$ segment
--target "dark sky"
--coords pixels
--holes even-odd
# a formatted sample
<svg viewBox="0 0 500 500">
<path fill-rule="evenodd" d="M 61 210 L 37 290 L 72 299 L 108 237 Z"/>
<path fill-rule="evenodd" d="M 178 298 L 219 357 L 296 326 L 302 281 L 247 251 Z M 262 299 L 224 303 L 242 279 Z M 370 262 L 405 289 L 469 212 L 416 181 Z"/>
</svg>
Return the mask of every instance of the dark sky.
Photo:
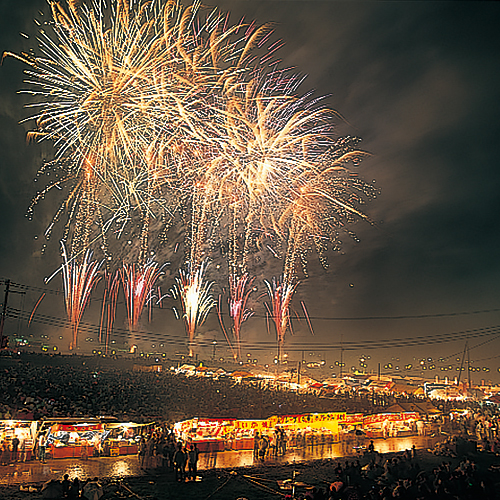
<svg viewBox="0 0 500 500">
<path fill-rule="evenodd" d="M 437 366 L 457 365 L 455 354 L 463 352 L 465 331 L 470 331 L 470 346 L 486 343 L 469 351 L 474 365 L 491 369 L 474 377 L 500 379 L 500 339 L 494 335 L 478 336 L 476 330 L 491 327 L 500 334 L 499 292 L 500 273 L 498 216 L 500 212 L 498 154 L 500 83 L 498 59 L 500 51 L 500 4 L 496 2 L 411 2 L 226 0 L 216 3 L 223 11 L 230 10 L 233 23 L 242 18 L 275 23 L 275 37 L 287 43 L 280 52 L 284 66 L 293 66 L 307 77 L 301 90 L 314 89 L 318 95 L 329 95 L 328 103 L 347 119 L 338 132 L 362 136 L 364 148 L 374 155 L 358 168 L 364 179 L 381 187 L 381 195 L 367 206 L 367 214 L 377 223 L 375 227 L 360 222 L 355 229 L 361 242 L 354 244 L 346 243 L 343 255 L 332 255 L 328 272 L 312 264 L 310 278 L 299 285 L 297 299 L 305 300 L 314 325 L 314 338 L 300 325 L 288 342 L 332 343 L 406 338 L 425 337 L 417 346 L 375 350 L 363 349 L 344 353 L 348 367 L 356 365 L 360 354 L 371 355 L 369 368 L 376 368 L 376 362 L 399 364 L 418 363 L 419 357 L 446 357 L 446 363 Z M 32 179 L 43 157 L 50 154 L 48 146 L 25 145 L 25 127 L 17 123 L 27 113 L 22 107 L 26 97 L 15 93 L 22 85 L 22 64 L 8 58 L 0 69 L 1 213 L 0 276 L 19 282 L 43 287 L 43 278 L 57 267 L 57 241 L 49 241 L 46 255 L 40 255 L 43 227 L 51 214 L 50 202 L 38 208 L 38 219 L 30 222 L 23 216 L 37 187 Z M 9 0 L 0 0 L 0 49 L 18 52 L 31 45 L 18 32 L 35 34 L 33 19 L 47 5 L 41 0 L 23 0 L 22 4 Z M 246 326 L 249 340 L 272 340 L 263 332 L 262 320 L 252 319 Z M 319 349 L 313 357 L 327 357 L 328 364 L 339 358 L 338 350 L 326 354 Z M 429 343 L 432 336 L 447 339 L 459 337 L 456 342 Z M 213 335 L 218 323 L 207 323 L 208 335 Z M 455 371 L 444 373 L 436 369 L 434 375 L 456 375 Z M 387 319 L 363 319 L 369 317 L 391 317 Z M 414 318 L 431 314 L 439 317 Z"/>
</svg>

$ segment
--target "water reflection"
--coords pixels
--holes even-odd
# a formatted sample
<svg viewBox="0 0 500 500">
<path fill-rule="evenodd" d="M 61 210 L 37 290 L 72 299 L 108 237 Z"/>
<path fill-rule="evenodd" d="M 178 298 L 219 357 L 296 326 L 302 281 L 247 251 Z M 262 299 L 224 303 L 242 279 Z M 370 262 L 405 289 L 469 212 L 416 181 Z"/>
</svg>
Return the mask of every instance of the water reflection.
<svg viewBox="0 0 500 500">
<path fill-rule="evenodd" d="M 0 467 L 0 484 L 6 485 L 48 481 L 53 478 L 60 479 L 67 473 L 71 478 L 78 477 L 82 479 L 89 477 L 104 477 L 123 478 L 129 476 L 140 476 L 149 472 L 141 469 L 136 454 L 127 456 L 95 458 L 84 461 L 79 458 L 52 460 L 46 464 L 41 464 L 36 461 L 19 463 L 9 467 Z M 291 449 L 283 456 L 276 457 L 272 454 L 265 459 L 264 463 L 270 465 L 291 462 L 298 462 L 322 459 L 332 459 L 337 460 L 343 457 L 356 457 L 356 450 L 349 448 L 346 443 L 337 443 L 303 448 Z M 253 450 L 214 452 L 201 454 L 199 458 L 199 470 L 242 467 L 263 463 L 253 456 Z M 435 440 L 414 436 L 374 440 L 375 448 L 379 453 L 399 452 L 411 448 L 414 444 L 418 448 L 431 448 Z"/>
<path fill-rule="evenodd" d="M 123 460 L 118 460 L 111 463 L 110 474 L 112 477 L 119 478 L 132 475 L 131 467 L 129 463 Z"/>
<path fill-rule="evenodd" d="M 276 457 L 272 454 L 267 456 L 264 461 L 265 464 L 277 464 L 281 463 L 307 461 L 325 459 L 338 459 L 344 457 L 353 457 L 358 456 L 363 451 L 360 449 L 348 448 L 345 443 L 337 443 L 333 444 L 327 444 L 314 447 L 310 446 L 303 448 L 289 449 L 285 455 Z M 208 454 L 204 454 L 200 455 L 199 470 L 207 469 L 251 466 L 263 462 L 253 457 L 253 450 L 215 452 Z M 392 438 L 384 440 L 381 439 L 375 440 L 375 449 L 381 453 L 400 452 L 411 448 L 414 443 L 417 447 L 426 448 L 433 446 L 423 438 L 414 437 Z"/>
</svg>

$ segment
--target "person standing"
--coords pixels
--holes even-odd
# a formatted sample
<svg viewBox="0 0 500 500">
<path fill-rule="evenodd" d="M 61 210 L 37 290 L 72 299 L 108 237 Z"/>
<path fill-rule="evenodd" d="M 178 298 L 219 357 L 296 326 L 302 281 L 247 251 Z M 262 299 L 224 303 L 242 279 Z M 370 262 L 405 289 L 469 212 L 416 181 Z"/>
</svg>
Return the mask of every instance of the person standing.
<svg viewBox="0 0 500 500">
<path fill-rule="evenodd" d="M 46 459 L 46 446 L 47 442 L 45 434 L 41 434 L 38 441 L 39 453 L 39 460 L 41 463 L 45 463 Z"/>
<path fill-rule="evenodd" d="M 12 450 L 12 455 L 11 459 L 13 462 L 17 462 L 18 458 L 18 447 L 20 442 L 17 436 L 14 436 L 14 437 L 11 442 Z"/>
<path fill-rule="evenodd" d="M 174 455 L 173 459 L 175 474 L 176 481 L 184 482 L 185 478 L 185 470 L 187 459 L 186 455 L 182 448 L 182 443 L 179 443 L 176 451 Z"/>
<path fill-rule="evenodd" d="M 145 444 L 144 469 L 145 467 L 145 469 L 152 468 L 153 464 L 153 456 L 155 445 L 153 435 L 149 436 Z"/>
<path fill-rule="evenodd" d="M 280 439 L 281 451 L 281 455 L 285 455 L 287 448 L 287 442 L 288 438 L 285 430 L 284 429 L 280 429 Z"/>
<path fill-rule="evenodd" d="M 144 466 L 146 451 L 146 442 L 143 436 L 141 436 L 138 448 L 138 453 L 140 468 L 142 469 Z"/>
<path fill-rule="evenodd" d="M 26 439 L 23 439 L 23 440 L 21 443 L 19 460 L 22 462 L 25 462 L 26 460 L 26 445 L 27 447 Z"/>
<path fill-rule="evenodd" d="M 269 444 L 269 443 L 266 436 L 262 435 L 259 441 L 259 459 L 263 462 L 265 458 L 268 450 Z"/>
<path fill-rule="evenodd" d="M 196 481 L 197 475 L 197 464 L 199 455 L 199 451 L 197 447 L 196 443 L 190 445 L 190 450 L 188 453 L 188 473 L 191 481 Z"/>
<path fill-rule="evenodd" d="M 169 436 L 168 441 L 167 439 L 166 449 L 164 449 L 164 454 L 167 458 L 167 467 L 171 470 L 175 469 L 174 468 L 173 458 L 176 451 L 175 446 L 173 439 Z"/>
<path fill-rule="evenodd" d="M 0 451 L 0 465 L 8 465 L 10 452 L 9 451 L 9 447 L 8 443 L 5 439 L 2 443 Z"/>
<path fill-rule="evenodd" d="M 63 497 L 66 498 L 68 497 L 70 488 L 71 488 L 71 482 L 69 479 L 69 475 L 67 474 L 65 474 L 62 481 L 61 480 L 63 495 Z"/>
<path fill-rule="evenodd" d="M 274 432 L 274 440 L 273 438 L 274 444 L 274 456 L 277 457 L 278 455 L 278 453 L 281 447 L 281 437 L 280 432 L 278 428 L 276 428 Z"/>
<path fill-rule="evenodd" d="M 256 430 L 254 435 L 253 450 L 253 454 L 254 458 L 258 458 L 259 454 L 259 445 L 260 437 L 258 432 Z"/>
<path fill-rule="evenodd" d="M 70 500 L 76 500 L 80 498 L 80 485 L 79 478 L 75 477 L 68 491 L 68 496 L 66 497 Z"/>
</svg>

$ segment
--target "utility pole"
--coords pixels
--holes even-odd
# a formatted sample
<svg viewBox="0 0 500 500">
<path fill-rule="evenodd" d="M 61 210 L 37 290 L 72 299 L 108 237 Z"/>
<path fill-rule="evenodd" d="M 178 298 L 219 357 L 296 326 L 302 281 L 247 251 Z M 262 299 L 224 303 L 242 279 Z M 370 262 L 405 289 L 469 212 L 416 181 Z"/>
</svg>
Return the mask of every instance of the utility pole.
<svg viewBox="0 0 500 500">
<path fill-rule="evenodd" d="M 461 375 L 465 358 L 466 351 L 468 346 L 468 340 L 467 340 L 464 347 L 464 350 L 461 362 L 459 374 L 457 382 L 457 386 L 461 385 L 460 384 Z"/>
<path fill-rule="evenodd" d="M 468 385 L 469 393 L 471 390 L 471 378 L 470 359 L 470 350 L 469 346 L 467 346 L 468 362 L 467 360 L 468 368 Z"/>
<path fill-rule="evenodd" d="M 343 334 L 341 334 L 341 352 L 340 369 L 340 378 L 342 378 L 343 364 Z"/>
<path fill-rule="evenodd" d="M 4 336 L 3 334 L 7 308 L 8 298 L 10 286 L 10 280 L 8 279 L 6 280 L 5 281 L 5 288 L 4 299 L 1 317 L 0 322 L 0 350 L 8 346 L 4 340 Z"/>
</svg>

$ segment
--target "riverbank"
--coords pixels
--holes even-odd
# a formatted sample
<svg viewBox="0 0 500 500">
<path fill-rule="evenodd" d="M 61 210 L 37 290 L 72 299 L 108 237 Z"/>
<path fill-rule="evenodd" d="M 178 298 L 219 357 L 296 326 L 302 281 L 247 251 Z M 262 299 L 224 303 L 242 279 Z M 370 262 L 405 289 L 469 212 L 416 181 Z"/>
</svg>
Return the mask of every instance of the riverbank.
<svg viewBox="0 0 500 500">
<path fill-rule="evenodd" d="M 376 482 L 368 478 L 365 470 L 359 478 L 354 472 L 346 472 L 345 461 L 351 464 L 356 460 L 352 457 L 337 459 L 330 459 L 296 463 L 292 462 L 275 465 L 262 464 L 262 465 L 211 470 L 204 470 L 199 475 L 199 480 L 182 483 L 176 482 L 173 472 L 156 470 L 137 477 L 129 477 L 118 480 L 114 478 L 100 478 L 105 494 L 100 500 L 124 498 L 144 500 L 204 499 L 209 500 L 235 500 L 239 498 L 266 500 L 281 498 L 291 493 L 291 483 L 295 481 L 296 497 L 302 497 L 314 488 L 328 491 L 334 481 L 342 478 L 344 491 L 348 486 L 361 498 L 374 486 L 382 488 L 384 484 L 392 488 L 395 483 L 382 475 Z M 500 498 L 500 457 L 491 453 L 474 453 L 459 457 L 449 457 L 437 456 L 427 450 L 417 450 L 416 457 L 409 458 L 403 453 L 391 453 L 375 456 L 382 468 L 387 462 L 395 467 L 399 466 L 400 477 L 394 477 L 395 482 L 413 475 L 413 484 L 417 483 L 415 478 L 427 478 L 433 483 L 435 476 L 432 472 L 446 462 L 448 471 L 456 471 L 462 461 L 467 460 L 477 469 L 473 476 L 486 488 L 479 498 L 483 500 Z M 42 490 L 43 483 L 26 484 L 0 487 L 0 499 L 5 500 L 40 500 L 48 497 Z M 471 491 L 462 489 L 460 495 L 450 497 L 462 499 L 474 498 Z M 359 457 L 361 467 L 365 467 L 374 456 L 367 455 Z M 340 474 L 338 467 L 339 462 L 345 470 Z"/>
</svg>

